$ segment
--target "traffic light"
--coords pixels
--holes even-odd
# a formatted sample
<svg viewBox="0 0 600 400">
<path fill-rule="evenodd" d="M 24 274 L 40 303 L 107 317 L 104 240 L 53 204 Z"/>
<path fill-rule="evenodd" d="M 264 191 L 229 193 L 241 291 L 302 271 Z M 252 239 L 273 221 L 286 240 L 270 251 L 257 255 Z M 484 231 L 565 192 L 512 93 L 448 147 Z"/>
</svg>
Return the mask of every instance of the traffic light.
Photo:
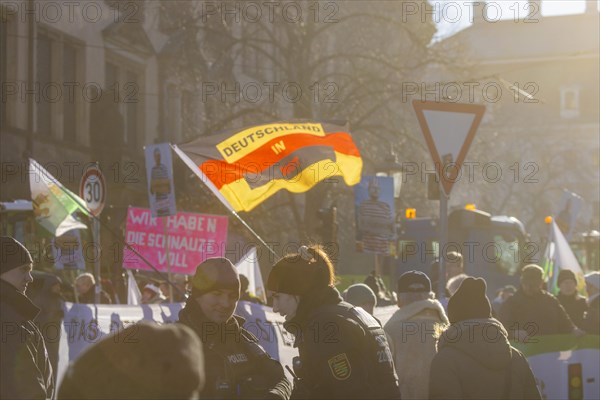
<svg viewBox="0 0 600 400">
<path fill-rule="evenodd" d="M 582 366 L 581 363 L 568 364 L 568 400 L 581 400 L 584 398 L 583 393 L 582 367 Z"/>
</svg>

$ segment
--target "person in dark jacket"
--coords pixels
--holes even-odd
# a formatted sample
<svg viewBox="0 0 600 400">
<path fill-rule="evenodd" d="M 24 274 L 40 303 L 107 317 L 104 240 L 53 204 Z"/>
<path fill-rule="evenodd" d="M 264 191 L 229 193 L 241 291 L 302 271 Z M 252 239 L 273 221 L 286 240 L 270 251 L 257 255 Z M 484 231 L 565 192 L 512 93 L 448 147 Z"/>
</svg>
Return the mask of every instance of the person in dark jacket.
<svg viewBox="0 0 600 400">
<path fill-rule="evenodd" d="M 200 398 L 261 398 L 288 399 L 291 393 L 291 384 L 286 378 L 281 364 L 270 357 L 258 343 L 258 339 L 243 327 L 244 319 L 234 314 L 240 295 L 240 282 L 237 270 L 227 258 L 210 258 L 199 265 L 192 280 L 192 291 L 179 315 L 179 322 L 188 326 L 196 333 L 203 344 L 206 365 L 210 367 L 206 369 L 206 384 Z"/>
<path fill-rule="evenodd" d="M 0 346 L 0 399 L 51 399 L 54 392 L 54 384 L 51 366 L 42 334 L 33 321 L 40 311 L 29 299 L 25 294 L 27 285 L 33 281 L 31 273 L 33 261 L 29 252 L 24 246 L 12 237 L 1 236 L 0 241 L 0 323 L 2 327 L 2 332 Z"/>
<path fill-rule="evenodd" d="M 585 275 L 586 288 L 588 295 L 588 308 L 584 323 L 584 329 L 589 334 L 593 334 L 600 335 L 600 271 L 594 271 Z"/>
<path fill-rule="evenodd" d="M 64 300 L 61 293 L 62 284 L 62 280 L 58 277 L 52 274 L 36 271 L 34 271 L 34 283 L 40 280 L 40 285 L 39 289 L 35 291 L 31 291 L 29 286 L 26 294 L 39 309 L 40 307 L 40 312 L 37 316 L 34 321 L 44 336 L 44 339 L 55 378 L 58 370 L 58 362 L 61 327 L 64 315 Z"/>
<path fill-rule="evenodd" d="M 205 367 L 201 344 L 197 336 L 190 328 L 180 324 L 168 324 L 159 326 L 149 322 L 140 322 L 107 336 L 85 349 L 78 358 L 71 363 L 62 380 L 57 396 L 58 400 L 115 399 L 170 399 L 193 400 L 198 399 L 205 382 Z"/>
<path fill-rule="evenodd" d="M 575 273 L 570 270 L 561 270 L 557 279 L 557 283 L 560 291 L 556 297 L 567 313 L 572 321 L 578 328 L 583 329 L 583 325 L 584 317 L 587 311 L 587 302 L 585 298 L 577 293 L 577 279 Z"/>
<path fill-rule="evenodd" d="M 483 279 L 469 277 L 463 281 L 457 292 L 448 301 L 448 315 L 451 325 L 446 328 L 440 336 L 437 346 L 438 351 L 431 364 L 429 394 L 430 399 L 542 399 L 534 377 L 528 362 L 523 354 L 509 344 L 506 331 L 500 322 L 491 317 L 491 307 L 486 295 L 486 284 Z"/>
<path fill-rule="evenodd" d="M 544 290 L 543 270 L 539 266 L 531 264 L 523 268 L 520 281 L 521 285 L 517 292 L 504 303 L 500 310 L 499 318 L 514 340 L 525 342 L 535 335 L 571 334 L 580 335 L 584 333 L 575 326 L 564 309 L 553 295 Z"/>
<path fill-rule="evenodd" d="M 296 381 L 292 398 L 399 398 L 398 379 L 394 370 L 392 356 L 385 333 L 378 321 L 363 309 L 344 302 L 334 286 L 334 274 L 333 265 L 323 250 L 317 246 L 301 246 L 299 252 L 286 255 L 274 265 L 268 278 L 267 289 L 273 298 L 273 311 L 285 317 L 284 328 L 295 336 L 294 347 L 298 347 L 299 357 L 295 358 L 293 364 Z"/>
</svg>

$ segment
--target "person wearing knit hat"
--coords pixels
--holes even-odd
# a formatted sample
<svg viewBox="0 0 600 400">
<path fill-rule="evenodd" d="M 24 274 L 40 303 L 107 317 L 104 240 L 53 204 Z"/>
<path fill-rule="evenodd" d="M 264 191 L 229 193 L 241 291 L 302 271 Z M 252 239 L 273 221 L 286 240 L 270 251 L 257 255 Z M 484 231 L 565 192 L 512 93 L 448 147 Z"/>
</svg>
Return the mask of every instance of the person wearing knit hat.
<svg viewBox="0 0 600 400">
<path fill-rule="evenodd" d="M 561 269 L 557 278 L 557 285 L 560 290 L 556 297 L 576 326 L 583 329 L 584 319 L 588 307 L 586 299 L 577 293 L 577 277 L 573 271 L 565 269 Z"/>
<path fill-rule="evenodd" d="M 285 317 L 284 328 L 295 336 L 294 347 L 298 348 L 299 355 L 293 363 L 296 382 L 293 397 L 298 398 L 399 398 L 398 383 L 387 338 L 379 322 L 365 310 L 343 301 L 339 292 L 334 288 L 335 280 L 333 264 L 321 246 L 300 246 L 298 253 L 287 254 L 273 266 L 267 281 L 267 290 L 273 301 L 273 311 Z"/>
<path fill-rule="evenodd" d="M 33 281 L 31 273 L 33 265 L 33 260 L 29 252 L 22 244 L 12 237 L 2 236 L 0 240 L 0 323 L 2 327 L 2 334 L 0 346 L 0 399 L 49 399 L 53 397 L 54 385 L 51 365 L 43 337 L 36 325 L 33 321 L 40 311 L 25 294 L 28 284 Z"/>
<path fill-rule="evenodd" d="M 414 270 L 403 273 L 397 281 L 398 305 L 399 309 L 393 314 L 384 327 L 392 346 L 394 363 L 399 379 L 401 398 L 406 399 L 428 399 L 429 387 L 429 377 L 431 361 L 436 353 L 436 332 L 449 323 L 442 305 L 435 297 L 429 277 L 422 272 Z"/>
<path fill-rule="evenodd" d="M 520 286 L 516 293 L 505 301 L 500 308 L 499 319 L 510 331 L 511 339 L 522 341 L 527 341 L 530 337 L 527 332 L 527 326 L 533 326 L 537 328 L 532 335 L 574 334 L 579 336 L 584 333 L 575 326 L 569 316 L 556 297 L 544 290 L 543 269 L 535 264 L 524 266 L 521 273 Z"/>
<path fill-rule="evenodd" d="M 208 366 L 204 362 L 203 350 L 198 338 L 190 328 L 180 324 L 156 325 L 152 323 L 141 322 L 127 327 L 122 331 L 105 337 L 85 350 L 69 367 L 65 374 L 58 391 L 58 400 L 79 399 L 198 399 L 205 384 L 205 371 Z"/>
<path fill-rule="evenodd" d="M 280 363 L 272 359 L 258 343 L 258 339 L 243 327 L 244 319 L 234 314 L 240 295 L 240 280 L 236 269 L 229 259 L 220 257 L 207 259 L 198 266 L 191 281 L 191 293 L 179 315 L 179 322 L 191 328 L 202 342 L 206 364 L 211 367 L 206 370 L 206 384 L 200 398 L 255 398 L 266 397 L 284 399 L 290 398 L 291 384 L 287 379 Z"/>
<path fill-rule="evenodd" d="M 596 335 L 600 334 L 600 271 L 594 271 L 585 275 L 586 290 L 588 295 L 588 310 L 584 322 L 584 328 L 587 333 Z"/>
<path fill-rule="evenodd" d="M 375 294 L 371 288 L 365 284 L 359 283 L 350 286 L 344 291 L 342 295 L 345 301 L 355 306 L 362 308 L 373 316 L 374 308 L 377 302 L 377 298 Z"/>
<path fill-rule="evenodd" d="M 437 346 L 438 351 L 431 362 L 429 399 L 501 399 L 542 399 L 534 376 L 527 360 L 522 353 L 510 345 L 507 333 L 502 324 L 491 316 L 490 302 L 486 295 L 486 281 L 480 278 L 467 277 L 461 284 L 456 292 L 450 298 L 448 304 L 448 317 L 451 324 L 441 332 Z"/>
<path fill-rule="evenodd" d="M 165 296 L 163 296 L 159 287 L 151 283 L 147 283 L 144 287 L 142 291 L 142 296 L 141 300 L 142 304 L 157 304 L 165 302 L 167 300 Z"/>
</svg>

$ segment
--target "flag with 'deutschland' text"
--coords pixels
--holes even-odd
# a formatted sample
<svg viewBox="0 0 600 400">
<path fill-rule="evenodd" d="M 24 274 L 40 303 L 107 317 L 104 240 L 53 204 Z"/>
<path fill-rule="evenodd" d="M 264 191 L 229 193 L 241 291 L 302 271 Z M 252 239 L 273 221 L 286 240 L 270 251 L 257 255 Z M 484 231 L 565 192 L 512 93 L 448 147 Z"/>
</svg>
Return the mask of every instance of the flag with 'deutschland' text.
<svg viewBox="0 0 600 400">
<path fill-rule="evenodd" d="M 222 201 L 226 200 L 228 206 L 235 211 L 249 211 L 280 190 L 284 189 L 294 193 L 306 192 L 317 183 L 331 177 L 338 176 L 342 177 L 347 185 L 351 186 L 359 183 L 362 169 L 362 160 L 349 132 L 343 126 L 332 123 L 300 122 L 278 122 L 238 130 L 234 130 L 211 136 L 204 136 L 187 143 L 173 147 L 176 152 L 190 168 L 194 168 L 196 173 Z"/>
</svg>

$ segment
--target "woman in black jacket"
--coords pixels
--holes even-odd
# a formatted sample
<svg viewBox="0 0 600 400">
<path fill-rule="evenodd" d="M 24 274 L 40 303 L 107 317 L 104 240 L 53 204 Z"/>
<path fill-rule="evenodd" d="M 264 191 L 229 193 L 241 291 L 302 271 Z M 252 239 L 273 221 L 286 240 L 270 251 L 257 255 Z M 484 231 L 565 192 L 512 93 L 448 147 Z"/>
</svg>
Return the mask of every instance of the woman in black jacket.
<svg viewBox="0 0 600 400">
<path fill-rule="evenodd" d="M 390 350 L 384 331 L 378 321 L 361 308 L 343 302 L 339 293 L 334 287 L 334 270 L 331 262 L 323 250 L 316 246 L 302 246 L 297 254 L 289 254 L 275 264 L 269 276 L 267 286 L 273 298 L 273 310 L 285 317 L 284 329 L 295 335 L 294 347 L 298 347 L 299 357 L 294 359 L 294 372 L 297 377 L 292 398 L 399 398 L 399 390 Z"/>
</svg>

